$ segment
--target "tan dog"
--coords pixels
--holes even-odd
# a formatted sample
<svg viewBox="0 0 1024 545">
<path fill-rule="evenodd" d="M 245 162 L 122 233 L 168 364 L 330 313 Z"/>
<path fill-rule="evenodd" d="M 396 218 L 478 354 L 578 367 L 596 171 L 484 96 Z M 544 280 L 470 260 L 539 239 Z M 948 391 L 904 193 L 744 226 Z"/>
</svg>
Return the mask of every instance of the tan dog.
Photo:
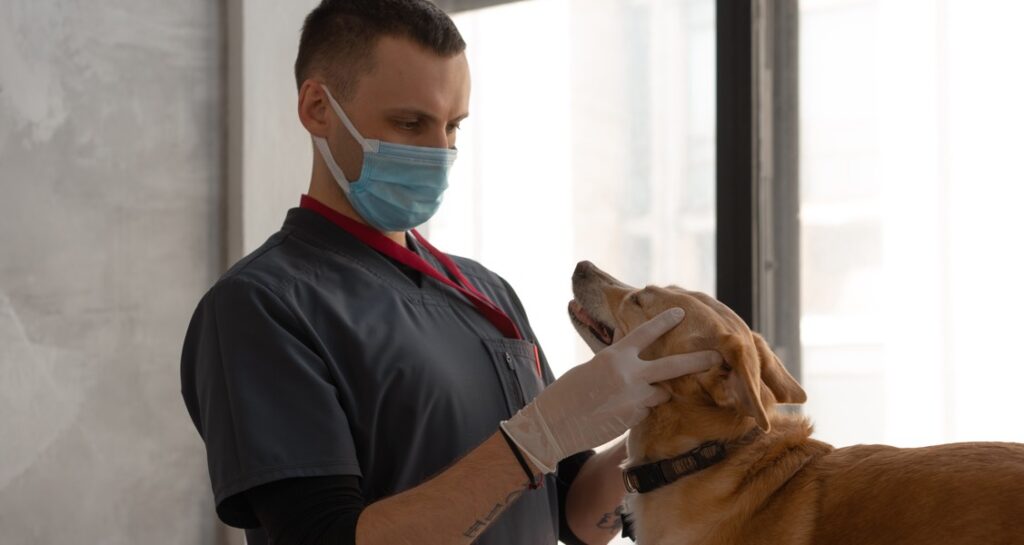
<svg viewBox="0 0 1024 545">
<path fill-rule="evenodd" d="M 629 497 L 640 545 L 733 544 L 841 545 L 846 544 L 1024 544 L 1024 445 L 1012 443 L 963 443 L 911 449 L 869 444 L 838 449 L 811 438 L 811 425 L 805 417 L 775 413 L 775 403 L 803 403 L 807 396 L 768 347 L 767 343 L 726 306 L 707 295 L 676 287 L 635 289 L 622 283 L 584 261 L 573 275 L 574 298 L 569 311 L 577 330 L 595 351 L 662 311 L 677 306 L 686 310 L 685 320 L 641 355 L 647 360 L 675 353 L 712 349 L 720 352 L 726 362 L 716 369 L 662 383 L 673 393 L 672 400 L 655 408 L 644 422 L 629 432 L 627 468 L 675 458 L 709 442 L 719 447 L 724 459 L 649 492 Z"/>
</svg>

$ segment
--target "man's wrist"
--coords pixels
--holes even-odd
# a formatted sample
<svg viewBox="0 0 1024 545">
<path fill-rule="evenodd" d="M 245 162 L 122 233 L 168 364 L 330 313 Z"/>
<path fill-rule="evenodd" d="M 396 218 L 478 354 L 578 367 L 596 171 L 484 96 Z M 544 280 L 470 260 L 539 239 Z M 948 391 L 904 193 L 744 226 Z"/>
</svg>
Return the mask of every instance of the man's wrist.
<svg viewBox="0 0 1024 545">
<path fill-rule="evenodd" d="M 606 475 L 605 481 L 605 486 L 614 487 L 615 490 L 624 494 L 627 492 L 622 476 L 622 466 L 627 457 L 626 443 L 625 439 L 620 441 L 605 451 L 598 454 L 601 458 L 599 462 L 603 467 L 602 473 Z"/>
<path fill-rule="evenodd" d="M 526 475 L 529 488 L 534 489 L 539 488 L 543 482 L 543 475 L 532 463 L 528 461 L 522 450 L 516 444 L 499 423 L 499 432 L 503 437 L 516 460 L 523 470 Z"/>
<path fill-rule="evenodd" d="M 500 423 L 501 428 L 511 439 L 531 464 L 542 473 L 554 473 L 558 463 L 564 457 L 557 442 L 551 433 L 543 417 L 537 409 L 535 403 L 531 403 L 519 411 L 511 418 Z"/>
</svg>

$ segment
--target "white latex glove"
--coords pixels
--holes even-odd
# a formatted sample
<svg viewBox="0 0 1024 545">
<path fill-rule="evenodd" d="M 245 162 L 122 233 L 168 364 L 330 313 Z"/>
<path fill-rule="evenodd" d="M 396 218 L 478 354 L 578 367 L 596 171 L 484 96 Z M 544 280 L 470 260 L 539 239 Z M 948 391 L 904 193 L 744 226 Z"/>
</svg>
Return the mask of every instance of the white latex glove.
<svg viewBox="0 0 1024 545">
<path fill-rule="evenodd" d="M 676 308 L 661 313 L 598 353 L 589 361 L 574 367 L 550 385 L 528 405 L 500 425 L 535 466 L 547 473 L 554 472 L 559 461 L 571 455 L 603 444 L 619 436 L 646 418 L 651 408 L 670 399 L 670 392 L 651 384 L 687 374 L 704 371 L 721 361 L 721 356 L 713 351 L 674 355 L 651 361 L 641 360 L 638 353 L 680 323 L 685 314 L 683 310 Z"/>
</svg>

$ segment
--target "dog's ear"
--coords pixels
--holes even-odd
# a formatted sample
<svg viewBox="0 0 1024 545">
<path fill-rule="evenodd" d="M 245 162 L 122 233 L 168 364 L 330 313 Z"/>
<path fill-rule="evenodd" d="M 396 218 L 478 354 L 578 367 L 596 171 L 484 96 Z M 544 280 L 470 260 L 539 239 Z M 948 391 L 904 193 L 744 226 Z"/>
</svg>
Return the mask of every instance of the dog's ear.
<svg viewBox="0 0 1024 545">
<path fill-rule="evenodd" d="M 719 351 L 724 361 L 726 374 L 724 382 L 725 389 L 730 395 L 740 413 L 754 418 L 760 428 L 766 431 L 770 430 L 770 424 L 760 395 L 761 387 L 761 363 L 755 346 L 748 337 L 730 333 L 723 336 L 719 344 Z"/>
<path fill-rule="evenodd" d="M 778 403 L 805 403 L 807 398 L 806 394 L 800 385 L 788 372 L 777 356 L 773 353 L 765 340 L 760 334 L 753 332 L 754 343 L 760 360 L 760 367 L 761 379 L 772 393 Z"/>
</svg>

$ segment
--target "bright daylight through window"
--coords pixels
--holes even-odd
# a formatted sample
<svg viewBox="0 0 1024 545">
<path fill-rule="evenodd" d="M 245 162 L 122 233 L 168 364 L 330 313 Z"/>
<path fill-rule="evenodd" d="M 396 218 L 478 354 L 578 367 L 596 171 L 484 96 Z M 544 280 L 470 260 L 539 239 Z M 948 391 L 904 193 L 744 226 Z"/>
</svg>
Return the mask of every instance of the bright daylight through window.
<svg viewBox="0 0 1024 545">
<path fill-rule="evenodd" d="M 1024 78 L 1020 58 L 1024 2 L 991 0 L 801 0 L 800 34 L 802 297 L 803 381 L 810 399 L 805 411 L 815 420 L 818 436 L 837 445 L 878 442 L 907 446 L 969 440 L 1024 441 L 1023 354 L 1015 347 L 1024 295 L 1018 284 L 1024 276 L 1023 214 L 1024 182 L 1018 160 L 1024 147 Z"/>
<path fill-rule="evenodd" d="M 453 17 L 466 39 L 473 82 L 470 116 L 464 123 L 457 143 L 460 151 L 444 206 L 428 226 L 430 239 L 446 251 L 478 259 L 509 280 L 519 293 L 556 375 L 587 359 L 589 352 L 570 325 L 565 306 L 571 297 L 570 276 L 577 261 L 585 258 L 630 283 L 673 283 L 706 291 L 714 290 L 714 3 L 710 0 L 534 0 L 469 12 Z"/>
</svg>

